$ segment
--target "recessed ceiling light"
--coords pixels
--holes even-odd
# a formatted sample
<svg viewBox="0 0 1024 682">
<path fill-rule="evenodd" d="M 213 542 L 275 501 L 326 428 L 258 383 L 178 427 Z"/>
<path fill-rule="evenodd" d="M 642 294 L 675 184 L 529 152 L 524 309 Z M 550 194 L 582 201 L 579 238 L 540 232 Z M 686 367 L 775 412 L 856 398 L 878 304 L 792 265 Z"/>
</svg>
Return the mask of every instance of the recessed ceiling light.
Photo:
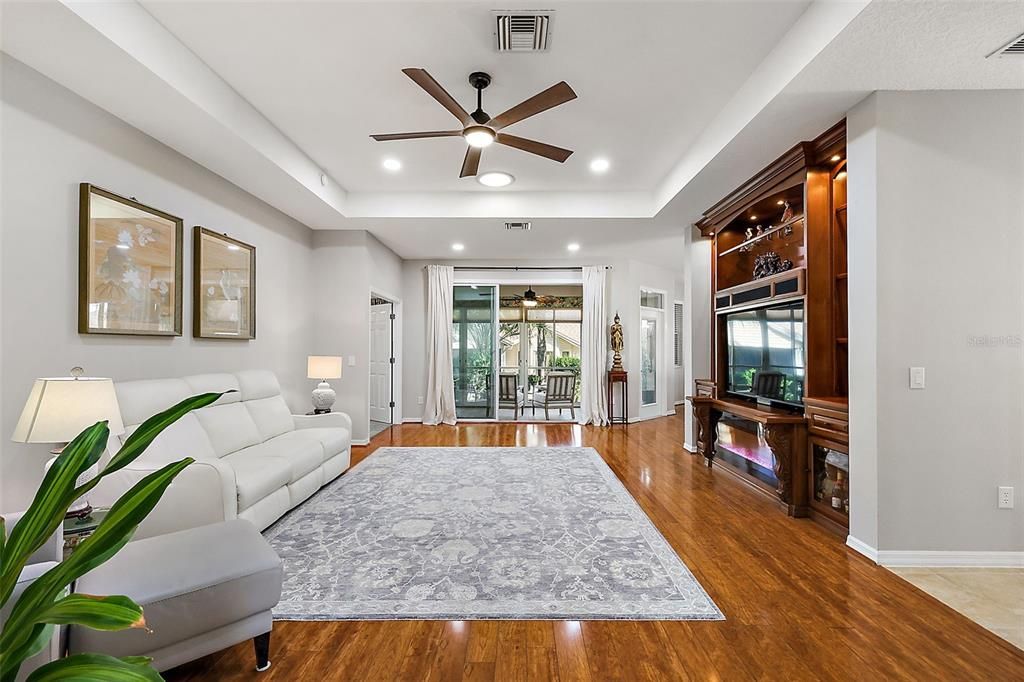
<svg viewBox="0 0 1024 682">
<path fill-rule="evenodd" d="M 832 156 L 830 160 L 833 162 L 837 162 L 841 160 L 841 155 L 837 154 L 836 154 Z"/>
<path fill-rule="evenodd" d="M 510 185 L 514 181 L 514 177 L 507 173 L 499 171 L 490 171 L 477 176 L 478 183 L 490 187 L 502 187 Z"/>
<path fill-rule="evenodd" d="M 567 249 L 571 252 L 575 252 L 579 251 L 580 247 L 580 244 L 574 242 L 567 245 Z"/>
<path fill-rule="evenodd" d="M 780 199 L 780 200 L 777 201 L 777 205 L 779 205 L 781 206 L 785 204 L 785 201 Z"/>
<path fill-rule="evenodd" d="M 464 244 L 460 243 L 453 243 L 451 246 L 452 250 L 457 251 L 463 251 L 465 247 Z"/>
<path fill-rule="evenodd" d="M 610 167 L 610 163 L 607 159 L 603 158 L 598 158 L 591 161 L 590 166 L 590 170 L 595 173 L 603 173 L 607 171 Z"/>
<path fill-rule="evenodd" d="M 480 148 L 486 147 L 490 145 L 495 141 L 496 135 L 492 129 L 481 125 L 474 125 L 466 128 L 463 132 L 464 139 L 470 146 Z"/>
<path fill-rule="evenodd" d="M 398 159 L 392 158 L 387 158 L 382 161 L 382 167 L 389 171 L 396 172 L 402 168 L 402 164 Z"/>
<path fill-rule="evenodd" d="M 752 220 L 752 221 L 757 219 L 757 216 L 755 215 L 751 215 L 749 219 Z"/>
</svg>

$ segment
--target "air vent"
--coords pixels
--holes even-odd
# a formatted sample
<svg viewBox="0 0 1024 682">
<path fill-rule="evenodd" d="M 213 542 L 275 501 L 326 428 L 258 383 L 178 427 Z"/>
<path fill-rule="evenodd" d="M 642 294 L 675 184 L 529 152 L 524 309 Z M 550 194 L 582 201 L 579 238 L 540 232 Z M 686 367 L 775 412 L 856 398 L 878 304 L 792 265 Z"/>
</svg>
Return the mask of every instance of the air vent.
<svg viewBox="0 0 1024 682">
<path fill-rule="evenodd" d="M 1024 35 L 1023 33 L 988 56 L 992 57 L 1013 56 L 1024 57 Z"/>
<path fill-rule="evenodd" d="M 549 43 L 550 29 L 554 11 L 544 10 L 522 10 L 510 11 L 502 10 L 493 12 L 495 24 L 496 49 L 500 52 L 530 52 L 547 51 Z"/>
<path fill-rule="evenodd" d="M 532 226 L 531 222 L 505 222 L 505 230 L 530 230 Z"/>
</svg>

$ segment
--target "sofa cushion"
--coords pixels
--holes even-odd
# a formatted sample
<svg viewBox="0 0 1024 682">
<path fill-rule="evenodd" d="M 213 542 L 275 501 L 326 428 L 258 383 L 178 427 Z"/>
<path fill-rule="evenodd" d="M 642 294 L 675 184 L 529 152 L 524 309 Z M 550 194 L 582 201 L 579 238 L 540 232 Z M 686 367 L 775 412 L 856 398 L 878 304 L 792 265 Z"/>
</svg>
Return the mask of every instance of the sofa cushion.
<svg viewBox="0 0 1024 682">
<path fill-rule="evenodd" d="M 237 380 L 240 390 L 240 398 L 243 402 L 281 395 L 281 390 L 276 375 L 268 370 L 247 370 L 236 373 Z"/>
<path fill-rule="evenodd" d="M 146 461 L 163 464 L 189 457 L 198 460 L 216 459 L 217 455 L 205 431 L 194 413 L 188 413 L 162 431 L 147 448 L 145 452 Z M 122 444 L 138 428 L 138 424 L 126 428 L 125 433 L 119 438 Z"/>
<path fill-rule="evenodd" d="M 245 404 L 233 403 L 221 405 L 217 404 L 197 410 L 194 413 L 208 436 L 217 456 L 221 457 L 264 441 Z"/>
<path fill-rule="evenodd" d="M 231 464 L 235 474 L 239 511 L 246 509 L 277 490 L 286 486 L 291 480 L 291 463 L 283 457 L 249 457 L 230 457 L 224 459 Z"/>
<path fill-rule="evenodd" d="M 188 385 L 182 378 L 173 379 L 146 380 L 119 382 L 115 384 L 115 391 L 120 409 L 124 426 L 138 425 L 155 414 L 169 408 L 193 394 Z"/>
<path fill-rule="evenodd" d="M 316 440 L 292 440 L 284 441 L 278 437 L 267 442 L 245 448 L 224 458 L 234 467 L 236 462 L 253 458 L 266 458 L 283 459 L 288 463 L 291 472 L 289 482 L 295 482 L 320 466 L 323 461 L 323 453 L 322 446 Z"/>
<path fill-rule="evenodd" d="M 349 430 L 341 427 L 319 427 L 317 428 L 303 428 L 283 434 L 274 440 L 314 440 L 323 446 L 323 462 L 346 450 L 350 447 L 351 438 Z"/>
<path fill-rule="evenodd" d="M 235 375 L 226 373 L 218 373 L 216 374 L 203 374 L 184 377 L 183 381 L 188 385 L 191 395 L 212 392 L 233 391 L 220 397 L 213 405 L 221 405 L 240 402 L 241 398 L 239 381 Z"/>
<path fill-rule="evenodd" d="M 69 642 L 70 652 L 96 651 L 115 656 L 140 655 L 154 652 L 177 643 L 193 639 L 272 608 L 280 598 L 283 571 L 281 561 L 253 525 L 246 520 L 234 520 L 131 542 L 107 562 L 79 579 L 77 586 L 83 592 L 93 594 L 126 594 L 144 608 L 148 629 L 132 629 L 114 632 L 104 632 L 77 626 L 71 628 Z"/>
<path fill-rule="evenodd" d="M 284 399 L 279 395 L 269 397 L 249 400 L 245 400 L 244 403 L 257 427 L 263 440 L 267 440 L 294 429 L 294 421 L 290 411 Z"/>
</svg>

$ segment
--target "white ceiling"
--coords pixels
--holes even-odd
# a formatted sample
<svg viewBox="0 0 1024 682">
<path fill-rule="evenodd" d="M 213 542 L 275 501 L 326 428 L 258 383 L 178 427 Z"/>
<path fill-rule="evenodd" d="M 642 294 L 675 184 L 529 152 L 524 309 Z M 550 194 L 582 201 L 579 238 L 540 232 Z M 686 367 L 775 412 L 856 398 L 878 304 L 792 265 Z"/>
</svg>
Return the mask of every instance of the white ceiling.
<svg viewBox="0 0 1024 682">
<path fill-rule="evenodd" d="M 1024 60 L 984 57 L 1024 29 L 1024 0 L 962 1 L 815 0 L 808 2 L 594 2 L 585 0 L 538 4 L 557 9 L 549 54 L 496 55 L 490 47 L 489 9 L 508 5 L 479 2 L 183 2 L 42 2 L 4 3 L 3 50 L 315 229 L 368 229 L 404 258 L 568 258 L 581 261 L 622 256 L 677 268 L 682 258 L 682 231 L 708 206 L 795 143 L 825 130 L 868 93 L 880 89 L 1024 88 Z M 458 127 L 454 119 L 399 72 L 406 66 L 426 67 L 468 110 L 473 107 L 467 72 L 483 68 L 495 77 L 483 104 L 492 115 L 563 78 L 575 88 L 579 99 L 509 128 L 510 132 L 577 150 L 564 166 L 507 149 L 486 149 L 481 169 L 500 168 L 518 176 L 512 188 L 494 191 L 457 177 L 464 147 L 454 138 L 378 144 L 368 134 Z M 606 176 L 592 177 L 586 165 L 596 155 L 608 156 L 614 166 Z M 535 230 L 524 234 L 502 230 L 505 219 L 533 219 Z M 384 156 L 401 158 L 405 168 L 394 176 L 379 167 Z M 578 255 L 567 255 L 564 244 L 574 240 L 584 245 Z M 467 244 L 460 255 L 449 251 L 454 240 Z"/>
<path fill-rule="evenodd" d="M 475 92 L 466 79 L 471 71 L 487 71 L 494 81 L 484 92 L 484 109 L 493 116 L 562 79 L 573 87 L 579 98 L 510 127 L 507 132 L 575 150 L 565 165 L 496 144 L 484 151 L 481 171 L 498 169 L 512 173 L 517 180 L 507 191 L 647 191 L 659 182 L 806 8 L 810 0 L 743 0 L 732 2 L 542 2 L 543 8 L 556 10 L 549 52 L 540 53 L 498 53 L 494 49 L 490 9 L 501 6 L 486 2 L 252 2 L 204 3 L 200 12 L 195 3 L 142 1 L 147 10 L 350 192 L 488 191 L 472 178 L 458 178 L 466 146 L 460 138 L 375 143 L 369 134 L 458 128 L 457 120 L 400 72 L 403 67 L 425 67 L 469 112 L 475 107 Z M 613 163 L 611 171 L 598 177 L 588 170 L 591 158 L 606 157 Z M 380 168 L 383 157 L 397 157 L 404 165 L 398 174 Z"/>
</svg>

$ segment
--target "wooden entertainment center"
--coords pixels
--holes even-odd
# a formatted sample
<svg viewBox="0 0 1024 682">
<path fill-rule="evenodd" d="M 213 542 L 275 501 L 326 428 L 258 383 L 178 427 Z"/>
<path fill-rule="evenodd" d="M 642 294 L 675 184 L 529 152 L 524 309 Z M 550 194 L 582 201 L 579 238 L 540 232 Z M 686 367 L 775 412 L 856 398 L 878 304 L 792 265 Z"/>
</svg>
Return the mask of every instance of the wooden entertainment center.
<svg viewBox="0 0 1024 682">
<path fill-rule="evenodd" d="M 846 172 L 846 126 L 843 120 L 813 141 L 801 142 L 709 209 L 694 226 L 711 241 L 712 377 L 695 381 L 694 394 L 689 397 L 697 426 L 696 448 L 710 468 L 715 461 L 725 464 L 720 468 L 778 499 L 783 509 L 792 516 L 809 516 L 835 531 L 845 533 L 849 517 L 848 362 Z"/>
</svg>

